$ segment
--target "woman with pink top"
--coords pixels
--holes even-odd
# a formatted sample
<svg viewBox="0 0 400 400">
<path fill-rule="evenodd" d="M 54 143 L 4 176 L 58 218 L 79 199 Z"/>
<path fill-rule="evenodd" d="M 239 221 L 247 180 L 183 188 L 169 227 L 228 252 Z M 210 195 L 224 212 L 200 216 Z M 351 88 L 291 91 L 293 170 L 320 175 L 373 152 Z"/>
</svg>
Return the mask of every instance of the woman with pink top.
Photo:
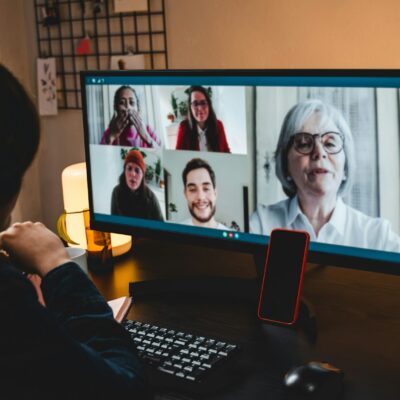
<svg viewBox="0 0 400 400">
<path fill-rule="evenodd" d="M 122 86 L 115 92 L 114 99 L 114 114 L 110 122 L 108 127 L 103 134 L 101 139 L 100 144 L 105 144 L 146 148 L 155 148 L 160 146 L 161 142 L 155 133 L 143 120 L 140 113 L 139 99 L 135 90 L 129 86 Z"/>
</svg>

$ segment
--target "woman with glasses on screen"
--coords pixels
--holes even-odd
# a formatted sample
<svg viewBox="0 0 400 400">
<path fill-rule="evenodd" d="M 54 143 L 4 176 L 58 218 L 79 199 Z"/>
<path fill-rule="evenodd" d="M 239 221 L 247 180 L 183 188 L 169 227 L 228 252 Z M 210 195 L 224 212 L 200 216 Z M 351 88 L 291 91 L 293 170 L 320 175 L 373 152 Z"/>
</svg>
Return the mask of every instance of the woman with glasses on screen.
<svg viewBox="0 0 400 400">
<path fill-rule="evenodd" d="M 146 167 L 144 159 L 141 152 L 137 150 L 131 150 L 126 155 L 124 163 L 124 169 L 119 179 L 119 184 L 113 189 L 111 201 L 111 214 L 128 216 L 140 218 L 158 220 L 163 221 L 163 217 L 159 203 L 155 195 L 147 185 L 145 178 Z"/>
<path fill-rule="evenodd" d="M 271 230 L 278 227 L 308 231 L 312 240 L 327 243 L 391 251 L 400 251 L 400 237 L 392 231 L 389 222 L 383 219 L 370 217 L 344 203 L 342 197 L 351 187 L 354 168 L 354 147 L 351 131 L 346 121 L 337 109 L 319 100 L 311 99 L 295 105 L 285 117 L 275 153 L 276 163 L 276 174 L 282 185 L 283 190 L 289 198 L 269 206 L 260 205 L 250 218 L 250 232 L 269 235 Z"/>
<path fill-rule="evenodd" d="M 209 94 L 206 89 L 200 86 L 193 86 L 189 88 L 188 99 L 188 118 L 181 122 L 178 132 L 176 147 L 177 150 L 189 150 L 208 151 L 230 153 L 230 149 L 226 137 L 224 127 L 221 121 L 217 119 L 216 115 L 213 109 L 211 100 Z"/>
<path fill-rule="evenodd" d="M 161 144 L 160 140 L 152 129 L 144 123 L 140 111 L 139 99 L 135 90 L 129 86 L 122 86 L 116 90 L 114 97 L 114 114 L 110 122 L 108 127 L 103 134 L 101 139 L 100 144 L 106 144 L 144 148 L 150 148 L 159 147 Z"/>
</svg>

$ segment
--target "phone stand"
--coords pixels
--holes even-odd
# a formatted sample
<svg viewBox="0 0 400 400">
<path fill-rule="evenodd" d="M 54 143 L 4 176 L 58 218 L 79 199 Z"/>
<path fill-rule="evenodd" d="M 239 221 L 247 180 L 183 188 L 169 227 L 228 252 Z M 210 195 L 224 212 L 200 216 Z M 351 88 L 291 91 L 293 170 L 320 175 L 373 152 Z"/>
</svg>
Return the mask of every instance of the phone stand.
<svg viewBox="0 0 400 400">
<path fill-rule="evenodd" d="M 302 330 L 310 343 L 315 344 L 317 340 L 318 333 L 316 316 L 315 311 L 313 305 L 309 301 L 302 297 L 300 301 L 299 307 L 298 318 L 294 326 L 299 329 Z"/>
<path fill-rule="evenodd" d="M 313 305 L 307 300 L 302 296 L 299 305 L 298 317 L 295 323 L 291 325 L 286 325 L 270 322 L 260 320 L 261 324 L 263 324 L 263 330 L 267 331 L 283 329 L 283 330 L 296 331 L 300 331 L 303 333 L 309 344 L 315 344 L 317 340 L 318 334 L 316 316 Z M 275 327 L 277 328 L 270 328 Z"/>
</svg>

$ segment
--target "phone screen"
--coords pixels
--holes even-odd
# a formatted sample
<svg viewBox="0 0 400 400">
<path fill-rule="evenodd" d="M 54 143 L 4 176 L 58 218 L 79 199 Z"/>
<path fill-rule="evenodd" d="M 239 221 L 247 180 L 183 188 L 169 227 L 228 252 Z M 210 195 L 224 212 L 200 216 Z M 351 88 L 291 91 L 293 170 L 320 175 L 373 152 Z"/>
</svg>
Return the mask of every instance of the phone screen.
<svg viewBox="0 0 400 400">
<path fill-rule="evenodd" d="M 258 314 L 260 318 L 286 324 L 294 323 L 297 317 L 298 306 L 303 272 L 306 263 L 309 238 L 308 232 L 277 229 L 271 232 L 263 280 L 261 290 Z"/>
</svg>

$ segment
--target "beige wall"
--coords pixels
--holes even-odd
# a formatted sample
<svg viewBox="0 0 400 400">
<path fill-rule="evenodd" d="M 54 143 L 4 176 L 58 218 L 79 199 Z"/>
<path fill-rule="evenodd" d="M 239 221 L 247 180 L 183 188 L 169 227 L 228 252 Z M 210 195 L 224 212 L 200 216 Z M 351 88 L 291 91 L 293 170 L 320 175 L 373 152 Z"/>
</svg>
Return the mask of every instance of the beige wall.
<svg viewBox="0 0 400 400">
<path fill-rule="evenodd" d="M 395 0 L 222 0 L 166 0 L 169 60 L 170 68 L 400 68 L 400 1 Z M 42 145 L 37 164 L 37 172 L 30 183 L 32 187 L 25 191 L 21 204 L 30 202 L 34 199 L 41 199 L 41 208 L 34 200 L 30 209 L 24 208 L 22 217 L 31 218 L 41 215 L 41 219 L 53 229 L 58 215 L 63 210 L 59 175 L 66 165 L 84 160 L 81 115 L 80 111 L 61 111 L 57 117 L 42 118 L 43 135 Z M 0 61 L 14 68 L 16 72 L 28 86 L 34 87 L 36 46 L 32 2 L 25 0 L 0 0 Z M 17 27 L 20 35 L 14 35 Z"/>
<path fill-rule="evenodd" d="M 400 68 L 400 2 L 396 0 L 291 0 L 167 0 L 168 39 L 170 54 L 170 68 Z"/>
</svg>

